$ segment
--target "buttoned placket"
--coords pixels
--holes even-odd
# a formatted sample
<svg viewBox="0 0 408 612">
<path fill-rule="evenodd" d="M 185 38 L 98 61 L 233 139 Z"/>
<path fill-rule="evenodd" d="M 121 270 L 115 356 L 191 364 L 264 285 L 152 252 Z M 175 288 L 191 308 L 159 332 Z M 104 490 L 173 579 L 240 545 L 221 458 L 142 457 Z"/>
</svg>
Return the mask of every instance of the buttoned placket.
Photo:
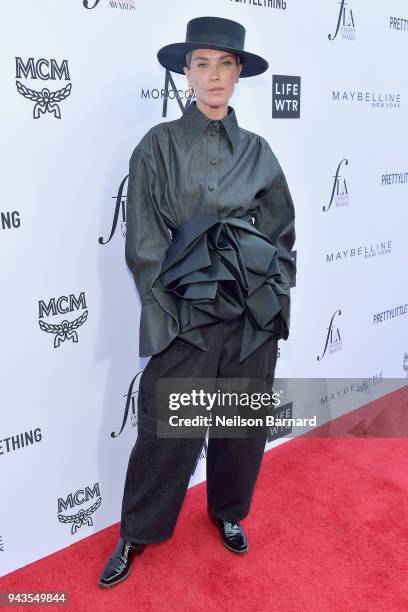
<svg viewBox="0 0 408 612">
<path fill-rule="evenodd" d="M 218 121 L 213 121 L 208 125 L 207 132 L 207 156 L 206 179 L 206 191 L 207 201 L 212 209 L 216 211 L 217 198 L 218 192 L 219 165 L 220 159 L 220 127 Z"/>
</svg>

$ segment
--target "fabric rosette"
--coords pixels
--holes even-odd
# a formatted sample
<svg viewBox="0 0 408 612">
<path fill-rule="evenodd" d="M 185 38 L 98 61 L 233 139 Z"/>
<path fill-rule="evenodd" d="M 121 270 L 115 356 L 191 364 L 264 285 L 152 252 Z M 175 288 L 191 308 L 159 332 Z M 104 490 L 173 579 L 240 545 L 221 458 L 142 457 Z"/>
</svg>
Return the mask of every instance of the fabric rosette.
<svg viewBox="0 0 408 612">
<path fill-rule="evenodd" d="M 241 362 L 271 337 L 280 338 L 281 322 L 277 316 L 282 308 L 278 295 L 282 293 L 280 287 L 282 280 L 276 247 L 271 240 L 251 223 L 251 214 L 243 218 L 231 217 L 221 219 L 208 215 L 196 215 L 178 226 L 168 249 L 162 266 L 160 278 L 163 289 L 177 297 L 179 337 L 202 350 L 207 350 L 199 327 L 221 321 L 231 321 L 244 314 L 245 318 L 239 362 Z"/>
</svg>

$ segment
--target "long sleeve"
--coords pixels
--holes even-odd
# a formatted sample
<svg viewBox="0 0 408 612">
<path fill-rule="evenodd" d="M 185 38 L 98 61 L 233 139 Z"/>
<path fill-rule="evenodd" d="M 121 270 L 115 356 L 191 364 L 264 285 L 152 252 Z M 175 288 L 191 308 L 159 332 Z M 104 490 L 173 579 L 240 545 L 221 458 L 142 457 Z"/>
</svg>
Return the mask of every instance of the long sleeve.
<svg viewBox="0 0 408 612">
<path fill-rule="evenodd" d="M 272 186 L 258 198 L 260 202 L 256 212 L 256 227 L 270 238 L 277 248 L 277 255 L 280 266 L 282 282 L 277 285 L 277 296 L 281 304 L 282 308 L 278 315 L 277 333 L 279 338 L 287 339 L 289 335 L 290 321 L 290 288 L 294 283 L 296 275 L 296 265 L 290 254 L 296 239 L 295 228 L 295 211 L 293 201 L 283 171 L 272 152 L 274 165 L 276 171 Z M 273 168 L 269 166 L 269 173 Z M 271 152 L 268 144 L 268 151 Z"/>
<path fill-rule="evenodd" d="M 133 275 L 142 305 L 139 330 L 139 356 L 152 355 L 166 348 L 179 332 L 177 305 L 175 297 L 164 291 L 163 286 L 159 278 L 162 264 L 168 247 L 171 242 L 171 237 L 165 222 L 158 209 L 155 197 L 155 182 L 157 178 L 151 153 L 136 146 L 130 160 L 126 207 L 126 231 L 125 254 L 126 262 Z"/>
</svg>

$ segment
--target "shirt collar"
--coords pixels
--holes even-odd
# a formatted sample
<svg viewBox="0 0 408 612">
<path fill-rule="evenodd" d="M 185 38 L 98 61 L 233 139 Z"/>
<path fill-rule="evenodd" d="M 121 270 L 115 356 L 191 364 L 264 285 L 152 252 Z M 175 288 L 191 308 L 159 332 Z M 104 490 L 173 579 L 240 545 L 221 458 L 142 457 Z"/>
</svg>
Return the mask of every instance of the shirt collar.
<svg viewBox="0 0 408 612">
<path fill-rule="evenodd" d="M 192 101 L 184 112 L 179 121 L 187 133 L 191 146 L 195 141 L 203 132 L 213 120 L 207 116 L 197 108 L 196 101 Z M 223 119 L 217 120 L 223 124 L 232 146 L 233 153 L 235 152 L 239 141 L 239 128 L 233 106 L 228 106 L 228 114 Z"/>
</svg>

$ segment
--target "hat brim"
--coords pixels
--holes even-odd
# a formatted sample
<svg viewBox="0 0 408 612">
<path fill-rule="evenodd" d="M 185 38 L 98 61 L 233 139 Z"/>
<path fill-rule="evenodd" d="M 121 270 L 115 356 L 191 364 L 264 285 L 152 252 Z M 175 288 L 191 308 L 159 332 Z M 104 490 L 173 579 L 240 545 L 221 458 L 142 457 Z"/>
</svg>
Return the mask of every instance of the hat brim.
<svg viewBox="0 0 408 612">
<path fill-rule="evenodd" d="M 200 48 L 204 48 L 229 51 L 231 53 L 239 55 L 243 66 L 239 78 L 255 76 L 263 73 L 268 69 L 269 65 L 267 61 L 260 56 L 250 52 L 214 44 L 209 44 L 198 42 L 197 43 L 191 42 L 182 42 L 167 45 L 161 48 L 157 53 L 157 58 L 160 64 L 165 68 L 173 72 L 180 74 L 184 74 L 183 67 L 186 66 L 185 59 L 185 55 L 191 50 Z"/>
</svg>

